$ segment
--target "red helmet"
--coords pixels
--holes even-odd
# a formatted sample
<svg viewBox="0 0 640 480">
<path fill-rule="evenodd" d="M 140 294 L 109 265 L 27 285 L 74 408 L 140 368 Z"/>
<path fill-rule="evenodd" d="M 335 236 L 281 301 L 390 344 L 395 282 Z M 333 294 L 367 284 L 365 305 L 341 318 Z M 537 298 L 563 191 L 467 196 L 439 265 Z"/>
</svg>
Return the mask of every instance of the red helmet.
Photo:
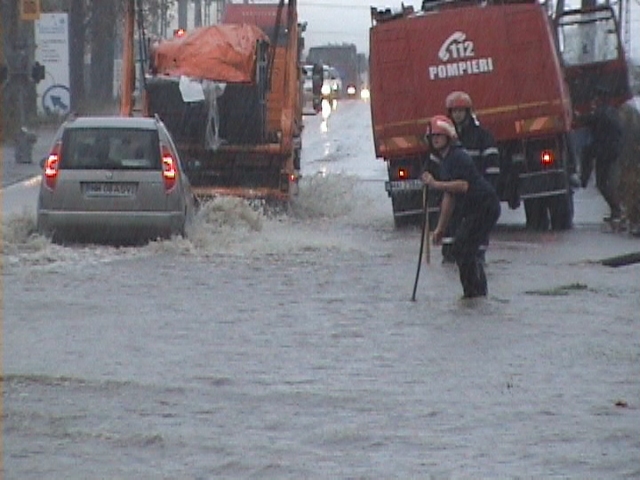
<svg viewBox="0 0 640 480">
<path fill-rule="evenodd" d="M 441 134 L 446 136 L 452 140 L 457 138 L 457 133 L 455 127 L 450 118 L 444 115 L 434 115 L 428 122 L 426 136 Z"/>
<path fill-rule="evenodd" d="M 449 110 L 456 108 L 472 109 L 472 101 L 470 96 L 466 92 L 460 91 L 454 91 L 447 96 L 446 101 L 446 108 Z"/>
</svg>

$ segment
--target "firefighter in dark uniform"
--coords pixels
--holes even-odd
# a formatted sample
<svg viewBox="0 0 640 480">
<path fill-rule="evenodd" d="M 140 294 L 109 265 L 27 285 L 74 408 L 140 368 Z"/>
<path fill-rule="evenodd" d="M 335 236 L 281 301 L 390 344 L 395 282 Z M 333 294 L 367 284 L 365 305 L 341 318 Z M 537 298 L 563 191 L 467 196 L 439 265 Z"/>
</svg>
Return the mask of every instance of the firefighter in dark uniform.
<svg viewBox="0 0 640 480">
<path fill-rule="evenodd" d="M 459 141 L 471 157 L 480 174 L 486 178 L 495 188 L 500 171 L 499 162 L 499 153 L 496 143 L 492 134 L 481 126 L 473 111 L 472 98 L 464 91 L 454 91 L 447 96 L 445 105 L 449 115 L 455 126 Z M 450 229 L 443 240 L 442 255 L 445 263 L 454 261 L 451 251 L 451 243 L 458 221 L 454 218 L 450 223 Z M 488 238 L 482 245 L 479 253 L 480 259 L 484 262 L 486 249 L 488 245 Z"/>
<path fill-rule="evenodd" d="M 592 102 L 592 112 L 577 118 L 588 127 L 591 135 L 591 142 L 583 149 L 581 161 L 581 176 L 582 186 L 586 187 L 595 161 L 595 172 L 597 188 L 608 205 L 610 210 L 610 216 L 603 219 L 608 222 L 620 222 L 622 215 L 620 192 L 620 163 L 619 159 L 622 148 L 623 128 L 617 110 L 606 102 L 607 88 L 599 87 L 596 92 L 596 96 Z"/>
<path fill-rule="evenodd" d="M 433 244 L 440 244 L 448 228 L 451 217 L 455 217 L 458 221 L 452 245 L 452 254 L 458 267 L 464 298 L 470 298 L 487 295 L 487 283 L 483 263 L 479 257 L 480 247 L 488 238 L 500 215 L 500 201 L 493 187 L 478 171 L 472 159 L 458 141 L 456 131 L 452 121 L 447 116 L 437 115 L 432 118 L 427 127 L 427 138 L 432 149 L 441 158 L 440 171 L 441 180 L 437 180 L 428 172 L 424 172 L 421 177 L 423 182 L 430 188 L 443 192 L 439 221 L 433 233 Z"/>
</svg>

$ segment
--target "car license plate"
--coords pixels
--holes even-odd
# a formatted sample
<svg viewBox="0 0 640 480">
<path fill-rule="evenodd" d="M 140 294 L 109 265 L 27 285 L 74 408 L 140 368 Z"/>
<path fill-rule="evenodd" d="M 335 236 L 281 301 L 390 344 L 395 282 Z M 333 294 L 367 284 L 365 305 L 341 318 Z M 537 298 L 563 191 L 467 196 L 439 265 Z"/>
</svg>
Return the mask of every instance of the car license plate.
<svg viewBox="0 0 640 480">
<path fill-rule="evenodd" d="M 118 197 L 123 196 L 135 196 L 137 184 L 129 182 L 128 183 L 116 182 L 93 182 L 83 184 L 84 194 L 88 196 L 114 196 Z"/>
<path fill-rule="evenodd" d="M 385 187 L 386 191 L 391 192 L 406 191 L 410 191 L 421 190 L 424 185 L 421 179 L 411 179 L 410 180 L 390 181 L 385 183 Z"/>
</svg>

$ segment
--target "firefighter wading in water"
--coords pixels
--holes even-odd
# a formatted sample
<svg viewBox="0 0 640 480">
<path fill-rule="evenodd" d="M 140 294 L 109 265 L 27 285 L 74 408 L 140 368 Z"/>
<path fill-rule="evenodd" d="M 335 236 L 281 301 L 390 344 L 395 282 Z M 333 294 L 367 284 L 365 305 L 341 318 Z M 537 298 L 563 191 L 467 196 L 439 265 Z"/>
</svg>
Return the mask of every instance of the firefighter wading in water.
<svg viewBox="0 0 640 480">
<path fill-rule="evenodd" d="M 481 126 L 473 111 L 472 98 L 464 91 L 455 91 L 446 96 L 445 105 L 449 116 L 454 124 L 459 141 L 471 157 L 480 174 L 487 178 L 495 189 L 500 170 L 499 165 L 499 152 L 493 135 Z M 449 228 L 443 241 L 442 250 L 443 262 L 450 263 L 455 261 L 451 252 L 451 244 L 458 222 L 455 217 L 450 220 Z M 481 260 L 484 261 L 486 250 L 489 244 L 483 244 L 480 248 L 479 255 Z"/>
<path fill-rule="evenodd" d="M 440 244 L 453 215 L 458 221 L 452 245 L 452 254 L 458 267 L 464 297 L 469 298 L 487 295 L 487 283 L 483 263 L 479 257 L 480 246 L 488 242 L 489 234 L 500 216 L 500 201 L 493 187 L 478 171 L 472 159 L 458 141 L 456 130 L 452 122 L 447 116 L 437 115 L 432 118 L 427 127 L 426 137 L 432 149 L 440 159 L 440 180 L 436 180 L 429 172 L 424 172 L 420 178 L 430 188 L 443 192 L 439 220 L 432 237 L 434 245 Z"/>
</svg>

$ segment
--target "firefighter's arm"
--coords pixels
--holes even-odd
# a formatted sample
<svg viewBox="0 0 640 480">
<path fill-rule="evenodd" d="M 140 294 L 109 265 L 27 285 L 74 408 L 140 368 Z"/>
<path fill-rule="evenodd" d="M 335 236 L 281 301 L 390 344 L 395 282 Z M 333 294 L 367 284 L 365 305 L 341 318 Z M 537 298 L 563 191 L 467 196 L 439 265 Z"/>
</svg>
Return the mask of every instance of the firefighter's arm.
<svg viewBox="0 0 640 480">
<path fill-rule="evenodd" d="M 439 245 L 446 231 L 455 206 L 455 197 L 452 193 L 445 192 L 440 207 L 440 213 L 437 225 L 433 233 L 432 240 L 435 245 Z"/>
<path fill-rule="evenodd" d="M 437 180 L 428 172 L 424 172 L 421 177 L 422 181 L 429 187 L 446 193 L 457 194 L 464 194 L 467 192 L 469 185 L 466 180 L 461 180 L 441 181 Z"/>
</svg>

